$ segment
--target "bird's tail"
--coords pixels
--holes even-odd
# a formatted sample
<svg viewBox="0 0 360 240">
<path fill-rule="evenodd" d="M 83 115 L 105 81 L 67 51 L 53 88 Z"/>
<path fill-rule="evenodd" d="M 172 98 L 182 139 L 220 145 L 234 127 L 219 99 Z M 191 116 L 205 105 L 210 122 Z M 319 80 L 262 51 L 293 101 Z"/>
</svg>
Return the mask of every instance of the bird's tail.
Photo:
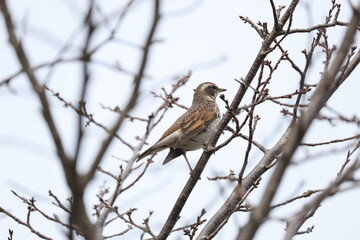
<svg viewBox="0 0 360 240">
<path fill-rule="evenodd" d="M 153 147 L 151 147 L 146 150 L 141 154 L 139 155 L 137 160 L 135 161 L 137 162 L 144 158 L 145 157 L 149 155 L 151 155 L 156 153 L 165 149 L 166 148 L 162 148 L 151 146 Z"/>
<path fill-rule="evenodd" d="M 176 158 L 185 153 L 184 152 L 184 151 L 177 149 L 170 148 L 170 150 L 168 154 L 163 163 L 163 165 Z"/>
</svg>

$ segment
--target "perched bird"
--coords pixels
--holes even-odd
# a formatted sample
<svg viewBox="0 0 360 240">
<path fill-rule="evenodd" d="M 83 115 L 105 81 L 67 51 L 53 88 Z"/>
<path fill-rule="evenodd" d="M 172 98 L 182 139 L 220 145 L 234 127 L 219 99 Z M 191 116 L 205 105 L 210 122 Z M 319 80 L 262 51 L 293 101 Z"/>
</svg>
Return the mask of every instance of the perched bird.
<svg viewBox="0 0 360 240">
<path fill-rule="evenodd" d="M 220 120 L 220 112 L 215 100 L 219 92 L 227 91 L 224 89 L 220 88 L 215 84 L 210 82 L 206 82 L 199 85 L 195 90 L 191 107 L 170 126 L 156 143 L 138 156 L 137 162 L 148 155 L 154 154 L 167 148 L 171 148 L 163 163 L 165 164 L 181 155 L 183 155 L 191 171 L 191 167 L 186 156 L 186 152 L 199 149 L 203 147 L 208 142 Z"/>
</svg>

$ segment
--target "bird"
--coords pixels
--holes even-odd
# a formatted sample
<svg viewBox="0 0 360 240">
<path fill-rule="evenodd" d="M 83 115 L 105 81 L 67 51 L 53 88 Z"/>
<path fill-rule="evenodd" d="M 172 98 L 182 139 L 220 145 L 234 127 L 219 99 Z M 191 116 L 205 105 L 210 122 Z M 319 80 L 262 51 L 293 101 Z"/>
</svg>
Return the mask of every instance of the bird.
<svg viewBox="0 0 360 240">
<path fill-rule="evenodd" d="M 219 108 L 215 100 L 217 96 L 220 92 L 226 91 L 226 89 L 220 88 L 215 84 L 211 82 L 203 82 L 194 91 L 193 99 L 191 107 L 182 115 L 167 129 L 156 143 L 139 155 L 137 161 L 139 161 L 147 156 L 169 148 L 170 150 L 163 163 L 163 165 L 182 155 L 183 155 L 192 173 L 191 166 L 186 156 L 186 152 L 196 150 L 204 147 L 211 137 L 221 119 Z"/>
</svg>

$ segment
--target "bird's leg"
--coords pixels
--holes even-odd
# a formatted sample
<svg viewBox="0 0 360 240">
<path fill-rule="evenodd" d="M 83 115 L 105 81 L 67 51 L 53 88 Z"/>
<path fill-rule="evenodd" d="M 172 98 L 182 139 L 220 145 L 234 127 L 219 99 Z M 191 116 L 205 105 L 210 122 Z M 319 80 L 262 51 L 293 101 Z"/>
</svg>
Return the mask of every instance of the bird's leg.
<svg viewBox="0 0 360 240">
<path fill-rule="evenodd" d="M 186 153 L 187 152 L 183 152 L 182 155 L 183 155 L 190 170 L 190 173 L 189 173 L 193 178 L 194 176 L 193 175 L 193 171 L 194 171 L 191 166 L 187 158 Z M 202 177 L 199 177 L 199 181 L 201 178 Z"/>
<path fill-rule="evenodd" d="M 190 170 L 190 174 L 192 174 L 193 170 L 190 164 L 186 155 L 186 152 L 183 152 L 182 155 L 183 155 Z"/>
</svg>

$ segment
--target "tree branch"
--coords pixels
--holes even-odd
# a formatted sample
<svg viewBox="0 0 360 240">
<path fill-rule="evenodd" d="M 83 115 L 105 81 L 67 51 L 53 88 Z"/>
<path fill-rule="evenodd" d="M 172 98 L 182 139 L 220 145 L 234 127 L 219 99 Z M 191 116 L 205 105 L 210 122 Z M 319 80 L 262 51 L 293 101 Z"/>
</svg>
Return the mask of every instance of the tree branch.
<svg viewBox="0 0 360 240">
<path fill-rule="evenodd" d="M 162 240 L 166 239 L 175 225 L 179 217 L 180 213 L 197 182 L 209 159 L 213 152 L 207 150 L 214 147 L 220 136 L 223 131 L 232 117 L 231 112 L 227 111 L 217 127 L 206 148 L 199 160 L 195 168 L 179 196 L 176 202 L 158 236 L 158 240 Z M 256 74 L 264 59 L 267 55 L 271 45 L 279 34 L 279 30 L 274 28 L 270 34 L 268 34 L 264 40 L 261 48 L 249 71 L 236 94 L 230 106 L 232 111 L 237 109 L 249 86 Z M 287 10 L 279 21 L 279 23 L 282 27 L 286 23 L 292 14 L 299 0 L 293 0 Z"/>
<path fill-rule="evenodd" d="M 134 79 L 134 86 L 132 91 L 130 95 L 131 96 L 123 112 L 119 117 L 114 125 L 111 129 L 109 135 L 104 139 L 98 152 L 93 162 L 91 167 L 86 174 L 84 174 L 82 178 L 83 182 L 83 185 L 90 181 L 93 177 L 95 173 L 98 166 L 102 160 L 105 153 L 113 139 L 117 131 L 121 128 L 122 124 L 128 113 L 132 110 L 136 103 L 138 97 L 139 91 L 144 74 L 148 59 L 151 46 L 154 42 L 153 38 L 154 38 L 156 28 L 157 28 L 160 17 L 160 0 L 154 0 L 154 14 L 152 24 L 144 46 L 143 51 L 142 59 L 139 67 L 138 72 Z"/>
<path fill-rule="evenodd" d="M 42 114 L 51 134 L 54 144 L 57 150 L 57 154 L 62 164 L 64 169 L 68 168 L 72 164 L 65 152 L 61 138 L 57 128 L 55 124 L 45 92 L 34 73 L 30 63 L 21 43 L 17 38 L 15 34 L 15 29 L 11 15 L 8 8 L 6 0 L 0 0 L 0 9 L 3 13 L 4 18 L 6 25 L 10 43 L 15 51 L 18 59 L 32 86 L 34 91 L 39 99 L 42 107 Z M 68 184 L 70 184 L 72 180 L 72 175 L 66 174 Z"/>
<path fill-rule="evenodd" d="M 252 239 L 259 227 L 265 219 L 269 212 L 271 202 L 278 188 L 278 187 L 294 153 L 315 117 L 335 91 L 334 85 L 336 84 L 336 76 L 350 49 L 354 39 L 359 21 L 359 15 L 354 13 L 349 27 L 344 37 L 338 53 L 329 70 L 325 72 L 316 90 L 313 95 L 308 108 L 291 130 L 291 133 L 288 141 L 284 147 L 284 150 L 280 159 L 269 181 L 260 203 L 251 214 L 248 222 L 242 229 L 237 239 L 240 240 L 245 240 Z"/>
</svg>

